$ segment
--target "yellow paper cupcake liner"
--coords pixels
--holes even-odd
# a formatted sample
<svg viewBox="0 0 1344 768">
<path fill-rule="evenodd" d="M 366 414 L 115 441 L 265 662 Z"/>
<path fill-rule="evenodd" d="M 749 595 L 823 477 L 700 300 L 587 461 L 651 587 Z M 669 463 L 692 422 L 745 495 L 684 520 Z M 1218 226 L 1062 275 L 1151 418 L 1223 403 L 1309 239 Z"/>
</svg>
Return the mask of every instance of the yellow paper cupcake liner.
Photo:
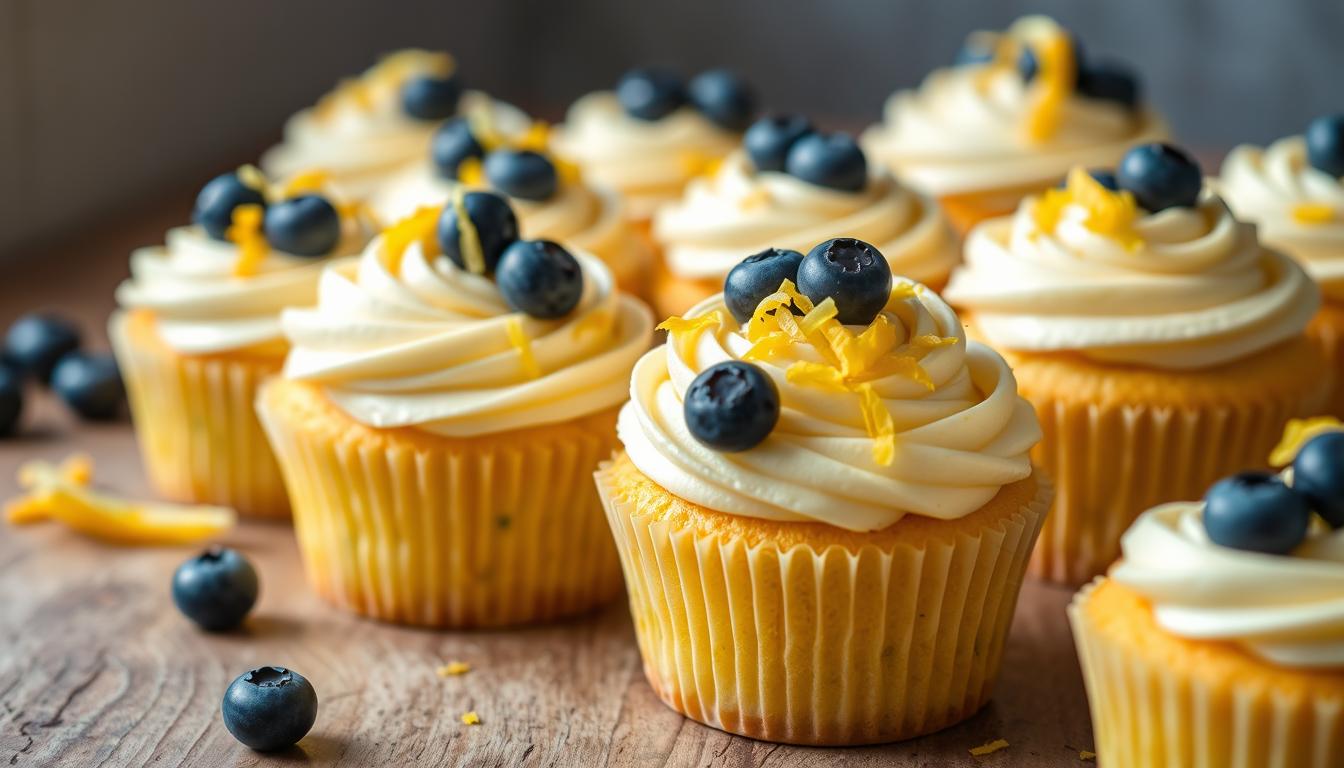
<svg viewBox="0 0 1344 768">
<path fill-rule="evenodd" d="M 1344 419 L 1344 305 L 1332 301 L 1327 298 L 1307 328 L 1307 336 L 1316 342 L 1326 358 L 1331 379 L 1331 395 L 1322 413 Z"/>
<path fill-rule="evenodd" d="M 997 675 L 1029 553 L 1049 502 L 1050 489 L 1040 476 L 1004 489 L 989 506 L 959 521 L 934 521 L 910 516 L 883 532 L 859 535 L 821 524 L 782 524 L 728 516 L 685 503 L 650 482 L 622 455 L 598 472 L 597 481 L 620 554 L 645 673 L 653 689 L 670 707 L 702 723 L 747 737 L 794 744 L 849 745 L 901 740 L 942 729 L 971 716 L 988 700 Z"/>
<path fill-rule="evenodd" d="M 281 474 L 255 414 L 254 404 L 259 384 L 280 371 L 284 350 L 265 355 L 184 356 L 167 347 L 157 336 L 152 315 L 140 311 L 114 314 L 108 330 L 125 383 L 142 456 L 151 484 L 161 496 L 175 501 L 231 506 L 243 515 L 287 519 L 289 514 L 288 498 Z"/>
<path fill-rule="evenodd" d="M 295 526 L 308 580 L 322 597 L 355 613 L 390 622 L 437 627 L 498 627 L 547 621 L 592 611 L 620 594 L 620 570 L 591 477 L 596 466 L 616 448 L 615 409 L 563 423 L 474 438 L 442 438 L 411 429 L 377 430 L 360 424 L 335 408 L 315 386 L 277 379 L 263 388 L 257 405 L 291 490 Z"/>
<path fill-rule="evenodd" d="M 1152 620 L 1150 608 L 1136 594 L 1102 578 L 1079 593 L 1069 610 L 1090 703 L 1098 764 L 1107 768 L 1334 768 L 1344 765 L 1344 675 L 1274 668 L 1222 643 L 1197 643 L 1168 635 Z"/>
<path fill-rule="evenodd" d="M 978 224 L 989 219 L 1012 215 L 1024 197 L 1042 192 L 1052 186 L 1053 181 L 939 196 L 937 201 L 955 230 L 963 238 Z"/>
</svg>

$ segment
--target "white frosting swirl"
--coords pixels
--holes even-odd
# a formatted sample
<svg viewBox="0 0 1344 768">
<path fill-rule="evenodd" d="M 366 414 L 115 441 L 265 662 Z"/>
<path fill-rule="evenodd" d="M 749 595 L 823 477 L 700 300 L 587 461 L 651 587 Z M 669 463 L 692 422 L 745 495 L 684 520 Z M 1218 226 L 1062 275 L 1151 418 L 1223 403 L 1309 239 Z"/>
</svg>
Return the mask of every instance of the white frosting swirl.
<svg viewBox="0 0 1344 768">
<path fill-rule="evenodd" d="M 950 229 L 937 207 L 928 200 L 905 190 L 886 171 L 874 172 L 864 190 L 854 193 L 823 188 L 783 173 L 755 172 L 746 154 L 739 151 L 728 159 L 716 174 L 691 181 L 682 199 L 661 209 L 655 221 L 655 235 L 663 246 L 669 271 L 686 278 L 722 278 L 745 257 L 769 247 L 787 248 L 805 253 L 816 244 L 837 236 L 853 237 L 873 244 L 886 257 L 894 273 L 922 282 L 943 282 L 959 257 Z"/>
<path fill-rule="evenodd" d="M 955 271 L 945 294 L 951 302 L 974 313 L 974 322 L 991 344 L 1018 351 L 1074 351 L 1095 359 L 1169 369 L 1201 369 L 1236 360 L 1300 335 L 1319 304 L 1319 291 L 1298 265 L 1257 242 L 1254 226 L 1237 221 L 1218 197 L 1206 194 L 1196 208 L 1173 208 L 1139 217 L 1132 228 L 1140 241 L 1134 249 L 1087 226 L 1089 211 L 1077 203 L 1066 206 L 1054 231 L 1042 231 L 1033 212 L 1041 198 L 1027 198 L 1014 216 L 988 221 L 973 231 L 966 245 L 966 265 Z"/>
<path fill-rule="evenodd" d="M 1330 298 L 1344 301 L 1344 182 L 1309 165 L 1303 137 L 1295 136 L 1276 141 L 1266 149 L 1245 145 L 1233 149 L 1223 164 L 1218 189 L 1239 218 L 1258 224 L 1260 239 L 1271 247 L 1281 250 L 1301 262 Z M 1303 208 L 1315 208 L 1322 221 L 1300 213 Z"/>
<path fill-rule="evenodd" d="M 1160 506 L 1144 513 L 1122 538 L 1123 559 L 1109 574 L 1118 583 L 1138 592 L 1152 603 L 1156 622 L 1171 634 L 1197 640 L 1234 642 L 1275 665 L 1310 668 L 1344 668 L 1344 530 L 1329 531 L 1323 524 L 1315 527 L 1309 540 L 1290 556 L 1270 555 L 1222 547 L 1209 540 L 1202 523 L 1203 503 L 1182 502 Z"/>
<path fill-rule="evenodd" d="M 564 125 L 557 126 L 552 136 L 552 147 L 556 153 L 578 164 L 586 178 L 598 186 L 615 190 L 626 199 L 631 215 L 642 218 L 650 217 L 658 205 L 676 198 L 689 180 L 700 173 L 707 161 L 724 157 L 737 147 L 740 137 L 719 127 L 692 108 L 684 107 L 659 120 L 649 121 L 627 116 L 612 92 L 596 92 L 580 98 L 570 107 Z"/>
<path fill-rule="evenodd" d="M 419 243 L 408 247 L 397 274 L 390 270 L 382 254 L 380 237 L 360 257 L 332 265 L 322 276 L 316 309 L 287 311 L 283 317 L 284 330 L 294 347 L 284 370 L 288 378 L 319 383 L 334 403 L 357 421 L 376 428 L 412 427 L 448 437 L 466 437 L 565 421 L 618 405 L 626 398 L 626 379 L 633 364 L 652 342 L 652 317 L 641 302 L 616 292 L 609 271 L 595 257 L 575 252 L 584 273 L 584 293 L 577 308 L 562 319 L 546 321 L 511 312 L 491 280 L 459 269 L 445 257 L 429 255 Z M 526 353 L 511 341 L 510 326 L 526 340 Z M 528 353 L 538 369 L 529 372 Z"/>
<path fill-rule="evenodd" d="M 895 294 L 884 313 L 898 333 L 894 354 L 909 352 L 909 340 L 928 335 L 954 337 L 957 343 L 932 349 L 920 362 L 932 382 L 932 389 L 905 375 L 889 375 L 870 382 L 892 418 L 895 432 L 895 458 L 888 467 L 877 463 L 858 394 L 820 389 L 788 380 L 787 370 L 795 361 L 818 362 L 824 358 L 809 344 L 792 344 L 782 355 L 756 362 L 777 384 L 783 409 L 777 426 L 761 444 L 744 452 L 726 453 L 709 448 L 691 436 L 684 419 L 682 400 L 694 377 L 716 363 L 741 358 L 752 344 L 730 319 L 720 295 L 698 304 L 688 318 L 722 311 L 729 323 L 704 330 L 686 351 L 675 341 L 644 355 L 634 370 L 630 402 L 621 412 L 617 430 L 635 467 L 680 498 L 726 513 L 779 521 L 818 521 L 854 531 L 878 531 L 911 513 L 942 519 L 961 518 L 988 503 L 1003 486 L 1028 477 L 1032 471 L 1028 453 L 1042 434 L 1031 406 L 1017 394 L 1016 381 L 1003 359 L 983 345 L 967 342 L 955 312 L 936 295 L 920 286 L 912 299 Z"/>
</svg>

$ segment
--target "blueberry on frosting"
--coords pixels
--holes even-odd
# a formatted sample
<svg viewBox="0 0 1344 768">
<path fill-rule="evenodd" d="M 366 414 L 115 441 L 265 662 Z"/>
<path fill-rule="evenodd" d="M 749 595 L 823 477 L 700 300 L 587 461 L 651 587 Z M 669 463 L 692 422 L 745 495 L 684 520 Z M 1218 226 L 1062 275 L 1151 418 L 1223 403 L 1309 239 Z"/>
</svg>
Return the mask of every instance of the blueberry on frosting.
<svg viewBox="0 0 1344 768">
<path fill-rule="evenodd" d="M 736 132 L 744 130 L 750 123 L 755 110 L 755 98 L 749 86 L 734 72 L 722 68 L 703 72 L 691 80 L 688 87 L 689 100 L 697 110 L 714 123 L 727 130 Z"/>
<path fill-rule="evenodd" d="M 789 150 L 786 162 L 786 171 L 791 175 L 818 186 L 848 192 L 858 192 L 864 188 L 868 179 L 866 158 L 853 137 L 843 133 L 812 133 L 797 140 Z"/>
<path fill-rule="evenodd" d="M 506 302 L 515 310 L 540 319 L 554 319 L 568 315 L 578 304 L 583 294 L 583 275 L 580 265 L 573 255 L 556 243 L 546 240 L 520 241 L 508 245 L 499 260 L 495 276 L 497 286 Z"/>
<path fill-rule="evenodd" d="M 1282 555 L 1290 553 L 1304 541 L 1310 525 L 1311 509 L 1306 497 L 1289 486 L 1276 475 L 1264 472 L 1246 472 L 1221 480 L 1214 484 L 1206 494 L 1203 521 L 1208 537 L 1216 544 L 1240 550 Z"/>
<path fill-rule="evenodd" d="M 413 118 L 429 121 L 443 120 L 455 114 L 462 91 L 461 86 L 455 76 L 442 77 L 425 75 L 409 79 L 402 87 L 401 96 L 404 111 Z"/>
<path fill-rule="evenodd" d="M 1079 94 L 1090 98 L 1114 102 L 1131 109 L 1138 105 L 1140 94 L 1139 80 L 1131 68 L 1117 62 L 1089 63 L 1079 70 L 1077 87 Z"/>
<path fill-rule="evenodd" d="M 1128 151 L 1119 164 L 1116 173 L 1120 186 L 1133 194 L 1138 204 L 1148 211 L 1154 213 L 1174 207 L 1195 207 L 1204 181 L 1200 168 L 1194 159 L 1180 149 L 1164 143 L 1151 143 L 1138 146 Z"/>
<path fill-rule="evenodd" d="M 341 239 L 341 223 L 339 214 L 333 205 L 323 197 L 315 194 L 307 194 L 275 203 L 265 210 L 263 229 L 267 242 L 275 249 L 298 256 L 319 257 L 331 253 Z"/>
<path fill-rule="evenodd" d="M 202 188 L 196 199 L 192 217 L 193 221 L 202 227 L 212 239 L 223 241 L 227 240 L 226 234 L 232 222 L 234 208 L 247 204 L 265 206 L 266 202 L 263 190 L 243 180 L 238 173 L 227 173 L 215 177 Z"/>
<path fill-rule="evenodd" d="M 688 101 L 686 90 L 680 78 L 674 74 L 663 70 L 651 69 L 634 69 L 623 75 L 616 87 L 616 97 L 625 112 L 633 118 L 648 121 L 655 121 L 663 118 L 680 108 Z"/>
<path fill-rule="evenodd" d="M 781 406 L 778 389 L 772 379 L 758 366 L 742 361 L 730 360 L 711 366 L 698 375 L 686 390 L 683 405 L 686 426 L 695 439 L 713 449 L 726 452 L 744 451 L 759 445 L 773 430 L 779 419 Z"/>
<path fill-rule="evenodd" d="M 535 151 L 527 150 L 499 149 L 487 155 L 484 162 L 484 174 L 492 187 L 512 197 L 533 201 L 547 200 L 555 194 L 558 184 L 558 176 L 555 166 L 550 159 Z"/>
<path fill-rule="evenodd" d="M 480 159 L 484 156 L 485 150 L 474 134 L 468 120 L 462 116 L 447 121 L 436 130 L 431 143 L 431 156 L 438 174 L 445 179 L 456 180 L 462 163 L 470 158 Z"/>
<path fill-rule="evenodd" d="M 743 137 L 744 148 L 756 169 L 760 171 L 785 172 L 788 154 L 793 145 L 801 138 L 812 133 L 814 129 L 809 121 L 801 115 L 775 115 L 759 119 L 748 128 Z"/>
<path fill-rule="evenodd" d="M 753 314 L 762 300 L 777 291 L 785 279 L 797 283 L 799 267 L 803 260 L 803 254 L 789 249 L 770 248 L 748 257 L 731 269 L 725 278 L 724 289 L 725 304 L 738 323 L 745 323 Z"/>
<path fill-rule="evenodd" d="M 485 275 L 492 274 L 505 249 L 518 239 L 519 231 L 516 216 L 505 199 L 493 193 L 476 191 L 466 193 L 459 190 L 444 208 L 437 229 L 438 241 L 443 254 L 459 267 L 474 274 Z"/>
<path fill-rule="evenodd" d="M 1344 528 L 1344 432 L 1330 431 L 1312 438 L 1303 445 L 1292 462 L 1292 487 L 1306 497 L 1317 513 L 1334 529 Z"/>
<path fill-rule="evenodd" d="M 1308 125 L 1304 135 L 1309 163 L 1313 167 L 1336 178 L 1344 177 L 1344 113 L 1318 117 Z"/>
<path fill-rule="evenodd" d="M 886 306 L 891 294 L 893 278 L 886 258 L 871 244 L 852 238 L 836 238 L 818 244 L 803 259 L 798 269 L 797 286 L 799 291 L 814 303 L 820 303 L 828 297 L 834 300 L 838 312 L 836 320 L 845 325 L 869 325 Z"/>
</svg>

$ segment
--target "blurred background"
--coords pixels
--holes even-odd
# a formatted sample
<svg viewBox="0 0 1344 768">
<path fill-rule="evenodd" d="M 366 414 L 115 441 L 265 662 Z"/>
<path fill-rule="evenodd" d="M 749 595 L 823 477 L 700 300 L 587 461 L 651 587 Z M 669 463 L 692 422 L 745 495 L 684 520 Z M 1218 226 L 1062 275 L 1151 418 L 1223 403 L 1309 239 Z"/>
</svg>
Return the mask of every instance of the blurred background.
<svg viewBox="0 0 1344 768">
<path fill-rule="evenodd" d="M 950 62 L 968 30 L 1003 27 L 1023 13 L 1048 12 L 1079 34 L 1090 53 L 1126 58 L 1143 73 L 1148 96 L 1169 118 L 1182 142 L 1207 154 L 1300 131 L 1309 117 L 1344 109 L 1344 3 L 1339 0 L 1161 0 L 1016 2 L 1012 0 L 577 0 L 544 3 L 509 0 L 413 2 L 409 0 L 116 0 L 0 0 L 0 259 L 20 258 L 39 243 L 150 205 L 175 205 L 185 218 L 196 189 L 211 174 L 251 159 L 278 137 L 283 118 L 312 102 L 342 76 L 359 72 L 383 52 L 408 45 L 444 49 L 457 56 L 463 81 L 553 120 L 576 95 L 611 85 L 630 64 L 660 64 L 689 72 L 726 65 L 750 76 L 769 109 L 803 111 L 837 127 L 858 129 L 878 118 L 883 101 L 894 89 L 915 85 L 927 70 Z"/>
</svg>

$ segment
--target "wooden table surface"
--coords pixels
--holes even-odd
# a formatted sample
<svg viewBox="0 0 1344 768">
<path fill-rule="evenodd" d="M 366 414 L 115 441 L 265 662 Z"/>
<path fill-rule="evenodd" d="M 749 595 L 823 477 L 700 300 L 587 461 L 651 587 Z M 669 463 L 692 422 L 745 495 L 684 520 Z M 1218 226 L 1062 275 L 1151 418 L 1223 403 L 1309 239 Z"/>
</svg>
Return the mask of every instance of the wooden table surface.
<svg viewBox="0 0 1344 768">
<path fill-rule="evenodd" d="M 1079 753 L 1092 747 L 1088 712 L 1064 612 L 1070 591 L 1029 582 L 1023 590 L 994 702 L 967 723 L 917 741 L 879 747 L 810 749 L 755 742 L 699 725 L 664 707 L 644 681 L 626 607 L 618 604 L 595 616 L 558 625 L 508 632 L 435 632 L 387 626 L 347 615 L 319 601 L 304 585 L 292 531 L 284 525 L 244 524 L 222 541 L 245 552 L 259 568 L 263 595 L 244 632 L 219 636 L 200 633 L 174 610 L 168 593 L 171 573 L 195 548 L 129 549 L 104 546 L 50 524 L 18 529 L 0 525 L 0 766 L 276 766 L 296 764 L 355 766 L 1007 766 L 1022 767 L 1087 765 Z M 77 234 L 17 265 L 0 266 L 0 324 L 36 307 L 58 310 L 82 321 L 94 346 L 106 346 L 103 327 L 131 247 L 156 242 L 187 206 L 162 208 Z M 222 725 L 218 704 L 234 676 L 264 663 L 290 666 L 312 680 L 321 701 L 317 724 L 297 748 L 275 755 L 257 755 L 235 741 Z M 148 494 L 129 423 L 79 427 L 45 394 L 32 393 L 22 437 L 0 443 L 0 498 L 15 494 L 15 470 L 23 460 L 86 451 L 94 457 L 100 485 L 131 495 Z M 442 679 L 435 669 L 451 659 L 470 663 L 468 675 Z M 977 758 L 969 750 L 1002 737 L 1008 748 Z M 459 718 L 470 709 L 480 713 L 480 725 L 464 726 Z"/>
</svg>

